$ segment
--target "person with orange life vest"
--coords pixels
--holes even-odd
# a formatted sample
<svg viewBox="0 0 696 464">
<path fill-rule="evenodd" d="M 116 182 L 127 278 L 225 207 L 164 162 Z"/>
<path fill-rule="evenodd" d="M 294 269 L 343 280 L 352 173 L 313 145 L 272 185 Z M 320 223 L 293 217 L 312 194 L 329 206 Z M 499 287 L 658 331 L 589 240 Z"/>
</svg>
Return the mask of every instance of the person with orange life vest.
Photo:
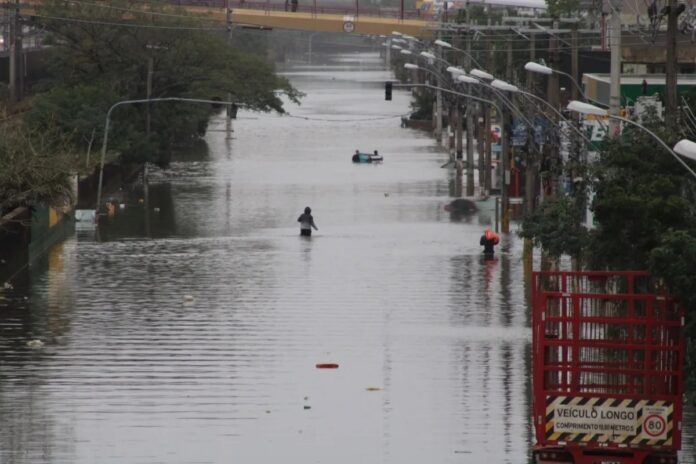
<svg viewBox="0 0 696 464">
<path fill-rule="evenodd" d="M 494 246 L 499 243 L 499 238 L 498 234 L 494 232 L 489 229 L 486 229 L 481 237 L 480 241 L 480 245 L 484 247 L 484 254 L 489 255 L 494 255 Z"/>
</svg>

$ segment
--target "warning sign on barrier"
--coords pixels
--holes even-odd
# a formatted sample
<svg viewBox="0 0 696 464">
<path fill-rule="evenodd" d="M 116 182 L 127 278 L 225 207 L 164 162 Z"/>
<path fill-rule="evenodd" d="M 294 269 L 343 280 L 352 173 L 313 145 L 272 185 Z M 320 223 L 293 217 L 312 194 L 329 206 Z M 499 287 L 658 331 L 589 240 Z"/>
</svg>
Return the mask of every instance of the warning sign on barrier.
<svg viewBox="0 0 696 464">
<path fill-rule="evenodd" d="M 667 432 L 668 408 L 664 407 L 657 407 L 653 406 L 644 408 L 644 419 L 642 425 L 642 437 L 653 440 L 666 438 Z"/>
<path fill-rule="evenodd" d="M 637 412 L 635 405 L 628 401 L 620 401 L 616 403 L 612 401 L 602 401 L 598 399 L 589 399 L 585 402 L 577 401 L 560 402 L 556 404 L 553 411 L 555 419 L 554 431 L 564 433 L 574 433 L 611 434 L 611 435 L 622 434 L 635 435 L 638 427 Z"/>
<path fill-rule="evenodd" d="M 666 401 L 637 400 L 612 398 L 551 396 L 547 398 L 545 431 L 547 440 L 573 442 L 596 442 L 656 446 L 671 445 L 673 433 L 673 403 Z"/>
</svg>

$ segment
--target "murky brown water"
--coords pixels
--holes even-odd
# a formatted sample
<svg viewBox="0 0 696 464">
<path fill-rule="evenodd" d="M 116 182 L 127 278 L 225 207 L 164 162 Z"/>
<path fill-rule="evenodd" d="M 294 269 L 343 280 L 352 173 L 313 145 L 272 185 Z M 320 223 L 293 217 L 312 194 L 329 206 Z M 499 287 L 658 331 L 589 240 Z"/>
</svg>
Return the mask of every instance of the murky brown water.
<svg viewBox="0 0 696 464">
<path fill-rule="evenodd" d="M 32 265 L 0 303 L 0 463 L 383 463 L 527 463 L 531 443 L 529 365 L 530 329 L 524 297 L 521 245 L 515 236 L 504 237 L 497 262 L 482 262 L 478 238 L 492 216 L 486 211 L 468 218 L 453 218 L 443 209 L 454 187 L 449 172 L 439 167 L 446 159 L 426 134 L 400 128 L 398 115 L 408 111 L 408 95 L 397 91 L 393 102 L 384 102 L 381 83 L 386 77 L 374 55 L 344 57 L 344 66 L 294 70 L 288 75 L 307 96 L 301 107 L 289 107 L 293 118 L 242 112 L 235 124 L 235 140 L 226 142 L 222 132 L 210 132 L 207 150 L 193 151 L 167 171 L 154 172 L 146 209 L 139 193 L 123 196 L 124 207 L 97 232 L 78 232 Z M 309 204 L 320 230 L 310 240 L 298 237 L 297 215 Z M 355 149 L 380 151 L 386 159 L 383 165 L 353 165 L 349 157 Z M 685 462 L 694 462 L 693 428 L 687 428 Z M 43 348 L 33 350 L 25 345 L 32 338 L 45 341 Z M 316 369 L 316 363 L 339 363 L 339 369 Z"/>
</svg>

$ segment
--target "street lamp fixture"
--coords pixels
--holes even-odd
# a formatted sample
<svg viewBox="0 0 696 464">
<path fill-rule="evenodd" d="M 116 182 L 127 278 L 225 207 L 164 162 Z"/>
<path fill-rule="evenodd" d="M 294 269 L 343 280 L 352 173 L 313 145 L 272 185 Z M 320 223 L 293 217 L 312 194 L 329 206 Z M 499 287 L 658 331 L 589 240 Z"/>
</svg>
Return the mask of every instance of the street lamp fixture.
<svg viewBox="0 0 696 464">
<path fill-rule="evenodd" d="M 677 143 L 674 150 L 669 147 L 664 141 L 653 132 L 644 126 L 632 120 L 611 114 L 606 110 L 587 103 L 580 102 L 573 100 L 567 106 L 568 110 L 588 115 L 605 116 L 609 118 L 621 121 L 639 128 L 646 132 L 651 136 L 664 148 L 691 174 L 696 178 L 696 173 L 680 158 L 679 154 L 691 159 L 696 159 L 695 155 L 696 151 L 692 149 L 696 144 L 687 140 L 683 140 Z"/>
<path fill-rule="evenodd" d="M 587 115 L 605 116 L 609 116 L 607 110 L 588 103 L 581 102 L 576 100 L 568 102 L 567 108 L 568 110 Z"/>
<path fill-rule="evenodd" d="M 452 48 L 452 45 L 449 43 L 438 39 L 433 42 L 434 44 L 444 48 Z"/>
<path fill-rule="evenodd" d="M 400 51 L 401 54 L 406 55 L 412 55 L 412 52 L 410 50 L 402 49 Z"/>
<path fill-rule="evenodd" d="M 403 36 L 403 34 L 401 32 L 397 31 L 392 31 L 391 34 L 397 36 Z"/>
<path fill-rule="evenodd" d="M 463 75 L 458 75 L 456 78 L 458 82 L 469 84 L 480 84 L 480 81 L 470 76 L 462 74 Z"/>
<path fill-rule="evenodd" d="M 450 66 L 446 68 L 446 72 L 447 71 L 453 75 L 457 76 L 460 75 L 464 75 L 465 73 L 466 72 L 462 69 L 458 67 L 452 66 Z"/>
<path fill-rule="evenodd" d="M 479 69 L 473 69 L 468 73 L 475 77 L 485 80 L 493 81 L 495 78 L 494 76 L 486 72 Z"/>
<path fill-rule="evenodd" d="M 493 87 L 497 89 L 502 91 L 517 92 L 520 90 L 517 86 L 513 85 L 501 80 L 495 79 L 489 84 Z"/>
<path fill-rule="evenodd" d="M 395 44 L 392 44 L 391 47 L 392 49 L 397 50 L 401 50 L 404 49 L 400 46 Z"/>
<path fill-rule="evenodd" d="M 417 65 L 412 63 L 405 63 L 404 66 L 404 68 L 409 69 L 419 69 L 421 68 Z"/>
<path fill-rule="evenodd" d="M 426 58 L 433 60 L 437 59 L 437 58 L 433 53 L 425 51 L 421 51 L 423 52 L 420 52 L 420 55 Z"/>
<path fill-rule="evenodd" d="M 529 62 L 524 65 L 525 70 L 536 73 L 546 75 L 550 75 L 553 73 L 553 69 L 535 62 Z"/>
<path fill-rule="evenodd" d="M 681 139 L 674 147 L 674 152 L 688 159 L 696 161 L 696 143 L 686 139 Z"/>
</svg>

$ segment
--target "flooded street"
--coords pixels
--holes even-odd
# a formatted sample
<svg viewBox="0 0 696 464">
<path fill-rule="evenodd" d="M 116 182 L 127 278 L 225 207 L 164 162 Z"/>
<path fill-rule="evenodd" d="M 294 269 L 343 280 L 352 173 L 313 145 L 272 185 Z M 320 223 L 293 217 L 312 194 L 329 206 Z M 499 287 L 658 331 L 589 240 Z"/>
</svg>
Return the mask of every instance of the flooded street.
<svg viewBox="0 0 696 464">
<path fill-rule="evenodd" d="M 521 241 L 513 234 L 503 237 L 496 261 L 482 261 L 479 236 L 494 220 L 488 206 L 468 217 L 454 217 L 442 208 L 459 192 L 452 171 L 439 167 L 449 159 L 427 133 L 400 128 L 400 115 L 409 112 L 409 94 L 394 90 L 394 101 L 384 102 L 383 81 L 390 77 L 375 54 L 342 55 L 332 66 L 290 68 L 286 75 L 306 96 L 300 106 L 288 105 L 289 117 L 240 111 L 232 140 L 225 140 L 224 119 L 213 120 L 206 144 L 176 159 L 169 170 L 153 172 L 147 202 L 139 192 L 124 195 L 122 208 L 97 231 L 78 231 L 17 277 L 15 288 L 0 298 L 0 463 L 112 463 L 399 464 L 448 463 L 527 464 L 532 446 L 529 312 L 526 304 Z M 684 463 L 696 463 L 694 413 L 690 413 L 684 436 Z M 299 237 L 297 218 L 308 205 L 319 229 L 310 239 Z M 354 151 L 380 151 L 384 164 L 353 164 L 349 159 Z M 317 369 L 318 363 L 337 363 L 338 369 Z M 43 340 L 43 348 L 27 347 L 28 340 Z"/>
</svg>

